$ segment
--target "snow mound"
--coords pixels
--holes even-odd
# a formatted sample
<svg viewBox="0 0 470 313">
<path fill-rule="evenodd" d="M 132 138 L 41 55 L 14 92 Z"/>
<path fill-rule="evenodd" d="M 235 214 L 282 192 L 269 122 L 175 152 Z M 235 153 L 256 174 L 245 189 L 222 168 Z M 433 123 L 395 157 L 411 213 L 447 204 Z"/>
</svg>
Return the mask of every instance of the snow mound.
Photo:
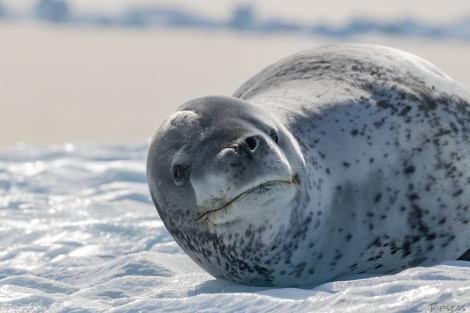
<svg viewBox="0 0 470 313">
<path fill-rule="evenodd" d="M 215 279 L 196 266 L 174 242 L 156 213 L 147 189 L 145 174 L 145 163 L 148 141 L 131 144 L 111 145 L 87 144 L 69 144 L 44 148 L 22 145 L 0 151 L 0 298 L 0 312 L 257 312 L 462 312 L 470 309 L 470 262 L 450 261 L 431 267 L 409 269 L 395 275 L 382 276 L 356 275 L 308 289 L 249 287 Z"/>
</svg>

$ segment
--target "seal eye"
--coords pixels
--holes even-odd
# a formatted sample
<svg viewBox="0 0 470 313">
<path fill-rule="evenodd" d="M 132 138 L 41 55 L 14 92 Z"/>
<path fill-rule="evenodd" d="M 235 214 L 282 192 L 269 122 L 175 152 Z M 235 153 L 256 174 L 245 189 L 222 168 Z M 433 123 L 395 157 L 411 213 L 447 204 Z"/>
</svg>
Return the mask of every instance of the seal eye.
<svg viewBox="0 0 470 313">
<path fill-rule="evenodd" d="M 272 130 L 271 129 L 270 136 L 275 143 L 277 144 L 278 142 L 278 136 L 276 132 L 277 131 Z"/>
<path fill-rule="evenodd" d="M 182 186 L 186 182 L 187 174 L 187 168 L 181 165 L 176 165 L 172 167 L 172 174 L 174 181 L 177 186 Z"/>
</svg>

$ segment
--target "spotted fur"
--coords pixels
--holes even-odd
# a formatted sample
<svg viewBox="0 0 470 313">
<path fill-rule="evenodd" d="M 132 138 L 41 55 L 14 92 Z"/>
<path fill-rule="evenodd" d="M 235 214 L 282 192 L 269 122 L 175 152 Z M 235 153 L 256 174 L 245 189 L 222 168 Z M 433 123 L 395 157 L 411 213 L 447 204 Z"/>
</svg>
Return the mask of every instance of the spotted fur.
<svg viewBox="0 0 470 313">
<path fill-rule="evenodd" d="M 196 113 L 197 117 L 176 123 L 174 118 L 157 131 L 150 148 L 147 168 L 150 191 L 160 216 L 175 239 L 193 260 L 214 276 L 246 284 L 289 286 L 317 284 L 345 274 L 362 273 L 393 273 L 409 267 L 431 265 L 447 259 L 469 258 L 470 240 L 470 160 L 470 92 L 429 63 L 411 54 L 391 48 L 366 45 L 338 45 L 322 47 L 299 53 L 275 63 L 246 82 L 230 97 L 211 97 L 195 100 L 182 106 L 179 111 Z M 175 155 L 186 155 L 193 168 L 189 182 L 177 188 L 168 175 Z M 228 201 L 225 196 L 246 185 L 254 186 L 248 193 L 223 207 Z M 289 183 L 262 184 L 280 172 L 291 178 Z M 207 180 L 208 173 L 217 173 L 217 179 Z M 202 193 L 206 202 L 201 204 Z M 246 140 L 257 137 L 256 142 Z"/>
</svg>

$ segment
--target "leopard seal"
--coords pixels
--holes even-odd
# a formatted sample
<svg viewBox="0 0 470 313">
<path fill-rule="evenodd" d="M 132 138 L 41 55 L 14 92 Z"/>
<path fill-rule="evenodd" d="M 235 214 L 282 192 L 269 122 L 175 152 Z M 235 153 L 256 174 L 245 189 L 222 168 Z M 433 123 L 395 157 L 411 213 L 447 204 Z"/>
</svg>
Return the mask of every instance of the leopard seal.
<svg viewBox="0 0 470 313">
<path fill-rule="evenodd" d="M 432 265 L 444 260 L 460 258 L 470 247 L 470 92 L 430 63 L 410 53 L 385 46 L 347 44 L 320 47 L 292 55 L 266 68 L 245 83 L 231 96 L 212 96 L 195 99 L 184 104 L 159 127 L 150 144 L 147 162 L 147 176 L 150 193 L 157 210 L 167 229 L 184 251 L 200 266 L 215 277 L 250 285 L 299 286 L 314 285 L 353 273 L 393 273 L 410 267 Z"/>
</svg>

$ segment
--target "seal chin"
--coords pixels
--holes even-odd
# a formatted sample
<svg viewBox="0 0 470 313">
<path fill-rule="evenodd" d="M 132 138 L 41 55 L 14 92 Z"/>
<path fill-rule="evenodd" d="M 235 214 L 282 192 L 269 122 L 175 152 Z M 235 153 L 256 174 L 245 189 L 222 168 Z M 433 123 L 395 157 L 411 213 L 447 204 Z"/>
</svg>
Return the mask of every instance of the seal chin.
<svg viewBox="0 0 470 313">
<path fill-rule="evenodd" d="M 249 219 L 251 215 L 259 214 L 259 209 L 273 207 L 275 202 L 282 202 L 291 197 L 286 197 L 286 191 L 291 190 L 290 194 L 294 197 L 296 192 L 298 179 L 294 176 L 291 180 L 277 180 L 269 181 L 248 189 L 239 194 L 221 206 L 201 213 L 197 218 L 198 221 L 205 221 L 211 226 L 227 224 L 244 219 L 244 220 Z M 279 198 L 281 194 L 283 198 L 282 201 Z"/>
</svg>

